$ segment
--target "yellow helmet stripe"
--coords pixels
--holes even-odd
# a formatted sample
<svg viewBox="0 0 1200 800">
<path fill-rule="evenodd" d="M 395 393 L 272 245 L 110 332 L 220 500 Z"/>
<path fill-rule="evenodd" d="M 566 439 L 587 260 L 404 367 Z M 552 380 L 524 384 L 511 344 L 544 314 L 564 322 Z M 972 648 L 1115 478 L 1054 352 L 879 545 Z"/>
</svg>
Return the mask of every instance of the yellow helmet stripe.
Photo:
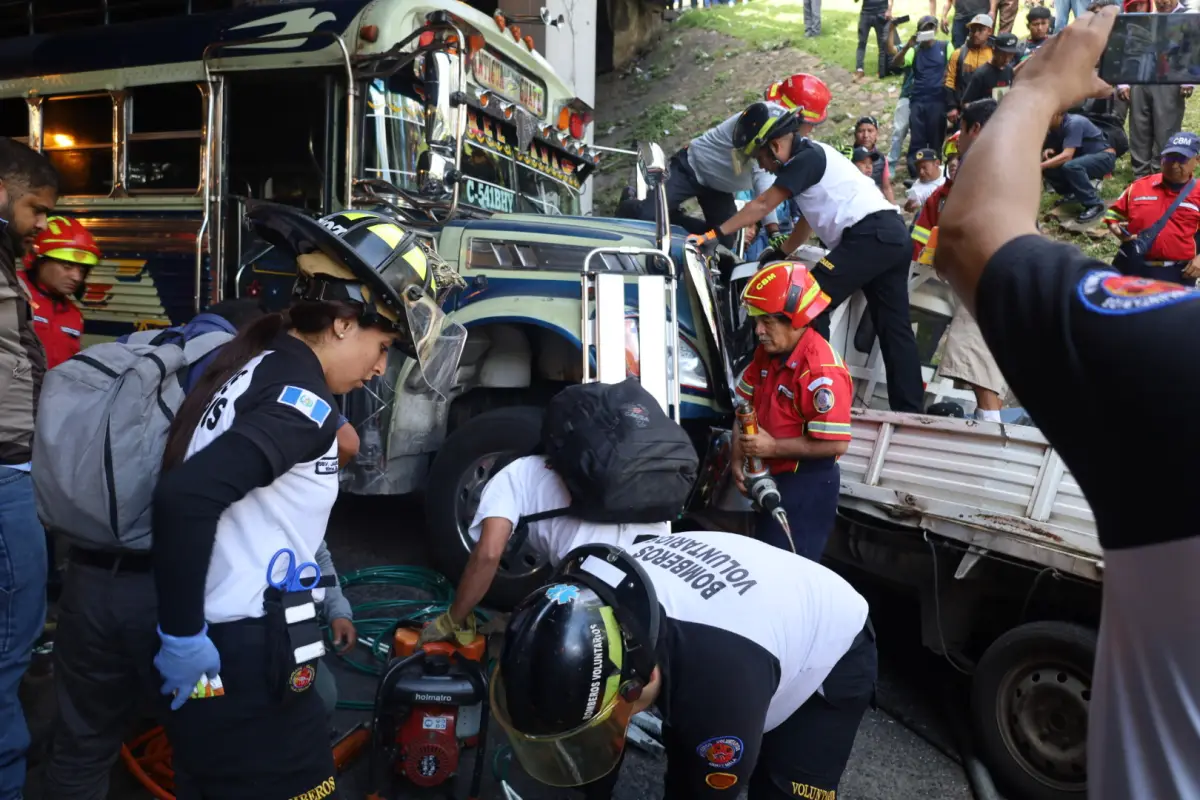
<svg viewBox="0 0 1200 800">
<path fill-rule="evenodd" d="M 95 254 L 87 251 L 75 248 L 57 248 L 41 254 L 42 257 L 49 258 L 60 261 L 80 264 L 88 266 L 93 266 L 97 264 L 99 260 Z"/>
<path fill-rule="evenodd" d="M 605 629 L 609 660 L 617 671 L 608 677 L 602 698 L 597 704 L 597 708 L 605 708 L 616 699 L 621 683 L 621 674 L 623 667 L 623 640 L 620 626 L 616 619 L 612 608 L 608 606 L 601 606 L 599 610 Z"/>
</svg>

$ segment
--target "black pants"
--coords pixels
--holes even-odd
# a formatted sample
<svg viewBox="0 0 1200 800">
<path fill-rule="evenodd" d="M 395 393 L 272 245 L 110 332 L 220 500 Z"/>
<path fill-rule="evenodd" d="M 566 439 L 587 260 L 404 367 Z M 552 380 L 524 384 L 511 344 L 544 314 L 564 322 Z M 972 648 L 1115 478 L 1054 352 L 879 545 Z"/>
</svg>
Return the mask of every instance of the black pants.
<svg viewBox="0 0 1200 800">
<path fill-rule="evenodd" d="M 670 222 L 681 226 L 690 233 L 699 234 L 715 229 L 737 213 L 737 207 L 731 194 L 710 189 L 699 182 L 686 157 L 686 148 L 672 156 L 669 167 L 670 173 L 666 187 L 667 200 Z M 655 202 L 652 194 L 643 201 L 631 198 L 621 203 L 617 212 L 617 217 L 655 221 Z M 703 220 L 684 213 L 680 206 L 687 200 L 695 197 L 701 208 Z M 734 235 L 720 236 L 721 243 L 727 247 L 733 247 Z"/>
<path fill-rule="evenodd" d="M 757 763 L 748 785 L 748 800 L 771 800 L 834 797 L 850 755 L 862 717 L 873 701 L 877 674 L 877 656 L 874 638 L 868 624 L 833 669 L 821 687 L 824 694 L 816 693 L 779 726 L 764 734 Z M 664 800 L 692 800 L 685 787 L 690 783 L 674 776 L 687 774 L 698 767 L 695 742 L 674 742 L 669 726 L 664 726 L 664 741 L 668 761 Z"/>
<path fill-rule="evenodd" d="M 1145 260 L 1137 257 L 1130 257 L 1124 250 L 1129 245 L 1123 245 L 1116 253 L 1111 263 L 1114 268 L 1126 275 L 1176 283 L 1190 287 L 1195 285 L 1195 280 L 1186 278 L 1183 274 L 1183 269 L 1188 266 L 1190 260 L 1184 260 L 1161 266 L 1148 264 Z"/>
<path fill-rule="evenodd" d="M 820 561 L 835 522 L 840 485 L 840 471 L 836 460 L 831 459 L 801 463 L 795 472 L 781 473 L 773 476 L 780 493 L 783 507 L 787 515 L 797 554 L 816 562 Z M 790 546 L 786 534 L 773 516 L 761 511 L 758 515 L 756 532 L 758 539 L 789 552 Z"/>
<path fill-rule="evenodd" d="M 108 796 L 109 776 L 123 740 L 142 705 L 160 704 L 159 681 L 152 660 L 159 647 L 157 632 L 157 598 L 148 556 L 120 560 L 72 550 L 64 575 L 54 652 L 55 688 L 57 711 L 49 760 L 45 772 L 43 796 L 48 800 L 103 800 Z"/>
<path fill-rule="evenodd" d="M 902 218 L 893 211 L 880 211 L 866 217 L 845 231 L 839 244 L 812 269 L 813 275 L 832 301 L 830 307 L 813 322 L 813 328 L 828 339 L 830 314 L 857 290 L 862 289 L 867 301 L 867 310 L 878 337 L 886 372 L 890 408 L 895 411 L 920 412 L 923 406 L 924 389 L 915 336 L 912 330 L 909 309 L 908 278 L 911 260 L 911 241 Z"/>
<path fill-rule="evenodd" d="M 837 663 L 822 685 L 822 693 L 816 693 L 780 725 L 763 735 L 757 764 L 749 782 L 748 800 L 794 800 L 798 797 L 834 797 L 850 755 L 862 717 L 874 701 L 878 664 L 873 627 L 869 620 L 848 651 Z M 696 742 L 682 742 L 674 737 L 670 725 L 663 725 L 663 740 L 668 762 L 663 796 L 664 800 L 693 800 L 687 777 L 706 762 L 697 761 Z M 621 770 L 619 765 L 600 780 L 581 788 L 585 800 L 610 800 Z"/>
<path fill-rule="evenodd" d="M 314 688 L 317 663 L 287 671 L 272 670 L 268 665 L 278 662 L 279 643 L 273 640 L 265 618 L 210 625 L 208 634 L 220 653 L 224 696 L 190 700 L 167 717 L 167 732 L 172 745 L 178 800 L 288 800 L 300 796 L 318 799 L 339 797 L 323 704 Z"/>
<path fill-rule="evenodd" d="M 889 58 L 887 52 L 887 34 L 889 26 L 888 21 L 883 19 L 883 15 L 886 10 L 868 10 L 865 6 L 860 12 L 858 23 L 856 58 L 856 70 L 863 70 L 868 38 L 873 29 L 878 50 L 878 77 L 883 78 L 888 75 Z"/>
<path fill-rule="evenodd" d="M 916 152 L 923 148 L 933 148 L 940 158 L 945 137 L 947 108 L 944 99 L 910 99 L 910 144 L 906 163 L 911 177 L 916 177 Z"/>
</svg>

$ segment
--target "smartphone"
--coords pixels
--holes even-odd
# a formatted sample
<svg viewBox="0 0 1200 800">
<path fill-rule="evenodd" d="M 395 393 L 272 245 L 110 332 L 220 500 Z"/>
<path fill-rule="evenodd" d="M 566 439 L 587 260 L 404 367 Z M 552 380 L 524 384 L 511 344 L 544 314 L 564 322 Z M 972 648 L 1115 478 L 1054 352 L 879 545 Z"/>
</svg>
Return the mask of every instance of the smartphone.
<svg viewBox="0 0 1200 800">
<path fill-rule="evenodd" d="M 1200 83 L 1200 14 L 1184 13 L 1167 14 L 1151 13 L 1125 13 L 1116 17 L 1108 43 L 1100 63 L 1099 76 L 1109 84 L 1181 84 Z"/>
</svg>

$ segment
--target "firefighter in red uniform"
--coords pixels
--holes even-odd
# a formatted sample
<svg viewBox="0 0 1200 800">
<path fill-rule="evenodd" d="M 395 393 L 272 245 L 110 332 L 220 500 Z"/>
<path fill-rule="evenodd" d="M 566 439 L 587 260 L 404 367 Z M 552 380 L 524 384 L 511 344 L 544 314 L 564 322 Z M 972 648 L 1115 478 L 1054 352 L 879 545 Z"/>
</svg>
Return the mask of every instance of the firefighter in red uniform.
<svg viewBox="0 0 1200 800">
<path fill-rule="evenodd" d="M 46 352 L 48 370 L 80 352 L 83 321 L 81 311 L 73 299 L 80 296 L 90 269 L 98 263 L 101 253 L 92 235 L 78 221 L 63 217 L 50 217 L 47 228 L 34 240 L 31 253 L 26 256 L 26 271 L 19 276 L 31 295 L 35 330 Z"/>
<path fill-rule="evenodd" d="M 835 520 L 840 481 L 837 459 L 846 452 L 851 438 L 850 419 L 852 380 L 839 354 L 809 323 L 830 305 L 830 299 L 804 265 L 783 261 L 767 265 L 752 277 L 742 295 L 742 302 L 754 320 L 758 347 L 735 390 L 753 404 L 761 431 L 753 436 L 738 435 L 733 442 L 733 472 L 740 489 L 744 490 L 743 460 L 746 455 L 762 457 L 777 483 L 798 554 L 819 562 Z M 791 549 L 783 531 L 769 515 L 761 514 L 758 523 L 759 538 L 783 549 Z"/>
</svg>

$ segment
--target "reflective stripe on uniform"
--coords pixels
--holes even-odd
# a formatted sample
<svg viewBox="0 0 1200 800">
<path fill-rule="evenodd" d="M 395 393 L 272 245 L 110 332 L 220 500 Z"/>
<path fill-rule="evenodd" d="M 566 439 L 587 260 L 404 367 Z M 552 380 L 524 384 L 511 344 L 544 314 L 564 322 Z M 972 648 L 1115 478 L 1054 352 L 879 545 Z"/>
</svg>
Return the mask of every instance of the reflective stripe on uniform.
<svg viewBox="0 0 1200 800">
<path fill-rule="evenodd" d="M 807 422 L 806 428 L 808 432 L 822 434 L 828 437 L 840 437 L 851 438 L 851 427 L 850 423 L 845 423 L 829 422 L 817 420 Z"/>
<path fill-rule="evenodd" d="M 1104 221 L 1127 221 L 1128 218 L 1122 213 L 1114 208 L 1109 208 L 1104 215 Z"/>
<path fill-rule="evenodd" d="M 931 234 L 931 230 L 918 226 L 913 226 L 911 237 L 912 239 L 922 245 L 927 244 L 929 238 Z"/>
<path fill-rule="evenodd" d="M 736 388 L 737 392 L 748 398 L 752 398 L 754 394 L 755 390 L 754 386 L 750 384 L 743 379 L 739 379 Z"/>
</svg>

